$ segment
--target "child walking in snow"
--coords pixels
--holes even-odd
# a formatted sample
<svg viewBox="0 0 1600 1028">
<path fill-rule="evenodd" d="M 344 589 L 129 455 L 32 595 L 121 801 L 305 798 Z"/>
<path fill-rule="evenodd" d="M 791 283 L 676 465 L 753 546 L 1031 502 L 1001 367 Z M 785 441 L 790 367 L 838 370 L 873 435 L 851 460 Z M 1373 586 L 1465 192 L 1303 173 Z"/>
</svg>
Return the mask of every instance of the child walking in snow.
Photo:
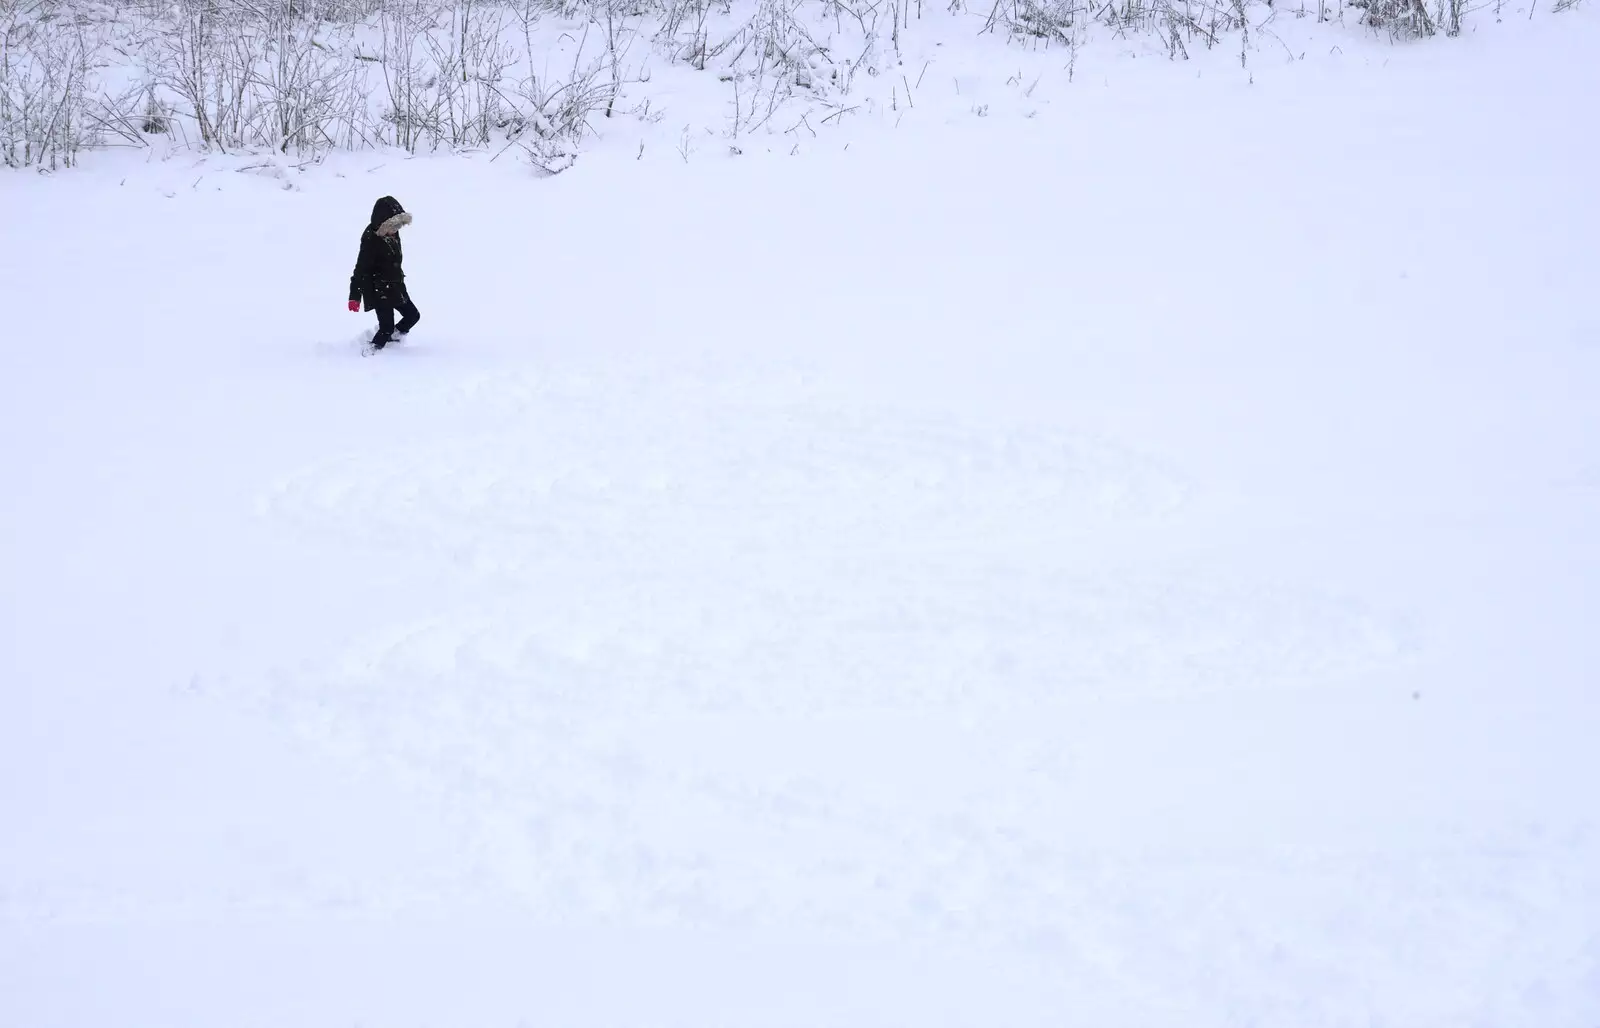
<svg viewBox="0 0 1600 1028">
<path fill-rule="evenodd" d="M 370 223 L 362 234 L 357 262 L 351 278 L 348 308 L 351 312 L 360 312 L 364 300 L 366 310 L 376 312 L 379 328 L 370 343 L 375 350 L 384 348 L 396 332 L 403 337 L 419 322 L 420 313 L 408 295 L 402 264 L 403 257 L 399 229 L 414 220 L 393 196 L 384 196 L 375 203 Z M 398 326 L 394 320 L 396 309 L 402 314 Z"/>
</svg>

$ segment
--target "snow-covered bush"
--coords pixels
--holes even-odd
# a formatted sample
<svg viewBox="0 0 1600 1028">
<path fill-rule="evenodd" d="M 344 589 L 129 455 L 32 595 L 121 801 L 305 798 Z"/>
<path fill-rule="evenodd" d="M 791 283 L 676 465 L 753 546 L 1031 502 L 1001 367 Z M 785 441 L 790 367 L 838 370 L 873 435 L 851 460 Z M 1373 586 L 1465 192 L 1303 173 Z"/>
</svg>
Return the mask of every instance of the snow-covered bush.
<svg viewBox="0 0 1600 1028">
<path fill-rule="evenodd" d="M 893 75 L 867 101 L 895 111 L 908 106 L 912 84 L 903 65 L 908 41 L 925 17 L 968 17 L 1007 44 L 1062 51 L 1069 80 L 1086 37 L 1152 35 L 1175 61 L 1226 43 L 1245 62 L 1255 35 L 1280 13 L 1269 0 L 950 0 L 945 6 L 916 0 L 116 0 L 0 0 L 0 160 L 9 165 L 70 166 L 84 148 L 108 144 L 142 145 L 152 133 L 169 133 L 179 144 L 205 149 L 316 153 L 327 149 L 394 146 L 413 151 L 443 148 L 518 149 L 541 168 L 562 167 L 603 118 L 611 118 L 629 81 L 642 81 L 651 55 L 712 75 L 727 87 L 725 135 L 735 140 L 753 133 L 795 131 L 812 109 L 827 119 L 859 107 L 850 98 L 864 76 Z M 1397 39 L 1459 33 L 1467 0 L 1339 0 Z M 1321 0 L 1314 11 L 1319 21 L 1338 16 Z M 552 72 L 549 56 L 564 55 Z"/>
<path fill-rule="evenodd" d="M 0 0 L 0 161 L 11 167 L 37 166 L 50 169 L 72 166 L 82 150 L 100 140 L 100 121 L 105 119 L 96 72 L 100 59 L 101 42 L 98 25 L 77 17 L 69 6 L 37 0 Z"/>
<path fill-rule="evenodd" d="M 1432 36 L 1436 30 L 1433 18 L 1428 11 L 1424 0 L 1350 0 L 1350 5 L 1365 12 L 1362 20 L 1370 26 L 1386 30 L 1398 38 L 1421 38 Z"/>
<path fill-rule="evenodd" d="M 505 92 L 511 87 L 509 70 L 518 57 L 511 41 L 508 9 L 476 0 L 463 0 L 445 9 L 412 0 L 395 0 L 379 13 L 384 48 L 380 64 L 389 103 L 381 118 L 392 134 L 386 141 L 413 151 L 420 146 L 479 147 L 489 145 L 496 134 L 517 119 Z"/>
<path fill-rule="evenodd" d="M 1038 39 L 1049 43 L 1072 44 L 1076 37 L 1075 29 L 1080 19 L 1087 15 L 1088 9 L 1078 0 L 996 0 L 985 27 L 992 31 L 1000 23 L 1014 36 Z"/>
<path fill-rule="evenodd" d="M 364 139 L 366 71 L 348 51 L 349 29 L 334 22 L 311 21 L 303 13 L 303 0 L 260 0 L 228 6 L 209 0 L 180 0 L 144 50 L 144 72 L 184 118 L 184 135 L 199 146 L 221 150 L 250 149 L 308 152 L 330 147 L 359 145 Z"/>
<path fill-rule="evenodd" d="M 1233 32 L 1248 33 L 1250 4 L 1242 0 L 1113 0 L 1094 13 L 1094 20 L 1119 35 L 1142 33 L 1155 35 L 1173 57 L 1186 57 L 1191 45 L 1209 49 L 1218 46 L 1224 37 Z"/>
</svg>

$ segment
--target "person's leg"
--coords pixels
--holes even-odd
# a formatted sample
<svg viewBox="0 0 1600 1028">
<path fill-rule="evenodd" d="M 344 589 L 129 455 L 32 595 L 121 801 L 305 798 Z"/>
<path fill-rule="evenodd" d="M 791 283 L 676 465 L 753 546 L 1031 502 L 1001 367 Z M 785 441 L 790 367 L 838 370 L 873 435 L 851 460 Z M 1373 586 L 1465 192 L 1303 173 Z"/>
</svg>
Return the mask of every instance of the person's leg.
<svg viewBox="0 0 1600 1028">
<path fill-rule="evenodd" d="M 407 294 L 397 304 L 397 308 L 402 316 L 402 320 L 395 326 L 395 330 L 402 336 L 410 332 L 420 320 L 420 312 Z"/>
<path fill-rule="evenodd" d="M 379 327 L 371 342 L 374 347 L 379 348 L 385 346 L 392 337 L 395 329 L 394 318 L 394 308 L 388 305 L 387 301 L 382 301 L 375 305 L 374 310 L 377 316 Z"/>
</svg>

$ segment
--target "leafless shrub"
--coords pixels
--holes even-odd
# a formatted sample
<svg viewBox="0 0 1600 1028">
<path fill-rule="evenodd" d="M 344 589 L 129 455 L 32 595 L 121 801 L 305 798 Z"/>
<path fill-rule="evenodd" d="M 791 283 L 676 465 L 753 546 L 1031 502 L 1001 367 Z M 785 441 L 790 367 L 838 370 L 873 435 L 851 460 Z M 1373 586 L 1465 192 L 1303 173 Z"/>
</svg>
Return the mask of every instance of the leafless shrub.
<svg viewBox="0 0 1600 1028">
<path fill-rule="evenodd" d="M 499 87 L 516 57 L 506 36 L 506 10 L 474 0 L 461 0 L 446 13 L 441 30 L 427 33 L 421 37 L 434 97 L 430 106 L 435 114 L 431 128 L 437 144 L 453 146 L 486 146 L 508 119 Z"/>
<path fill-rule="evenodd" d="M 998 27 L 1004 27 L 1010 37 L 1070 45 L 1074 42 L 1078 21 L 1087 14 L 1087 9 L 1079 4 L 1078 0 L 995 0 L 985 24 L 985 31 L 993 32 Z"/>
<path fill-rule="evenodd" d="M 604 111 L 614 102 L 615 92 L 604 60 L 596 60 L 582 68 L 574 68 L 572 77 L 568 81 L 555 83 L 532 75 L 520 85 L 519 94 L 526 102 L 522 115 L 529 129 L 539 136 L 548 139 L 580 139 L 589 129 L 589 118 Z"/>
<path fill-rule="evenodd" d="M 505 99 L 507 143 L 499 153 L 516 146 L 534 168 L 552 175 L 571 166 L 582 138 L 591 131 L 590 120 L 594 115 L 611 112 L 617 95 L 619 74 L 615 69 L 615 55 L 608 49 L 584 62 L 587 33 L 580 42 L 567 80 L 530 72 L 516 83 L 514 93 Z M 529 4 L 520 11 L 530 53 L 532 51 L 532 28 L 539 15 Z"/>
<path fill-rule="evenodd" d="M 1249 0 L 1112 0 L 1094 14 L 1094 20 L 1111 30 L 1118 39 L 1143 34 L 1153 34 L 1159 39 L 1173 58 L 1187 58 L 1189 47 L 1198 44 L 1209 50 L 1219 45 L 1229 33 L 1241 32 L 1241 48 L 1248 48 L 1249 16 Z"/>
<path fill-rule="evenodd" d="M 799 16 L 806 0 L 760 0 L 753 17 L 716 47 L 707 48 L 706 55 L 721 58 L 727 69 L 720 77 L 731 85 L 732 94 L 731 135 L 735 137 L 764 128 L 789 99 L 801 92 L 822 100 L 836 87 L 847 86 L 848 74 L 842 75 L 827 45 L 818 41 Z M 833 10 L 836 14 L 843 6 L 835 2 Z"/>
<path fill-rule="evenodd" d="M 1350 0 L 1350 6 L 1365 12 L 1361 21 L 1374 28 L 1387 31 L 1392 38 L 1425 38 L 1435 34 L 1436 28 L 1434 21 L 1427 9 L 1425 0 Z"/>
<path fill-rule="evenodd" d="M 54 169 L 73 166 L 82 150 L 98 143 L 100 131 L 91 112 L 96 104 L 95 69 L 103 43 L 90 26 L 60 15 L 59 9 L 40 0 L 0 0 L 0 159 L 6 166 Z"/>
<path fill-rule="evenodd" d="M 888 110 L 910 109 L 915 75 L 901 65 L 923 13 L 923 0 L 736 0 L 659 0 L 0 0 L 0 160 L 9 165 L 69 166 L 86 146 L 140 144 L 163 132 L 203 149 L 313 152 L 332 147 L 394 145 L 410 151 L 442 147 L 518 147 L 538 166 L 557 171 L 615 109 L 629 75 L 627 56 L 641 34 L 671 60 L 713 72 L 729 89 L 729 132 L 735 138 L 765 129 L 785 107 L 842 109 L 860 74 L 892 74 Z M 1194 47 L 1237 46 L 1246 64 L 1258 35 L 1270 40 L 1271 0 L 988 0 L 984 30 L 1033 47 L 1065 47 L 1069 82 L 1087 33 L 1154 36 L 1172 60 L 1187 59 Z M 1367 24 L 1398 39 L 1460 33 L 1475 0 L 1349 0 Z M 543 19 L 558 20 L 563 44 L 577 45 L 566 71 L 551 74 L 542 57 L 552 51 L 548 34 L 533 29 Z M 107 92 L 100 81 L 104 64 L 142 64 L 142 82 Z M 1326 21 L 1346 4 L 1317 0 L 1316 17 Z M 949 0 L 948 12 L 966 17 L 966 0 Z M 1576 6 L 1581 0 L 1554 0 L 1556 11 Z"/>
<path fill-rule="evenodd" d="M 391 0 L 381 11 L 378 19 L 381 36 L 382 55 L 380 64 L 388 104 L 381 117 L 393 133 L 388 141 L 409 151 L 415 151 L 433 123 L 427 102 L 429 90 L 432 84 L 426 64 L 418 53 L 419 41 L 431 23 L 428 13 L 418 0 Z"/>
<path fill-rule="evenodd" d="M 591 20 L 603 33 L 592 50 L 588 24 L 578 42 L 567 78 L 533 70 L 531 55 L 539 52 L 534 39 L 534 27 L 560 0 L 521 0 L 516 14 L 522 25 L 525 54 L 530 56 L 527 72 L 516 84 L 511 94 L 500 93 L 505 105 L 506 149 L 517 146 L 536 169 L 553 174 L 570 167 L 582 138 L 592 131 L 591 120 L 595 115 L 611 116 L 624 77 L 622 62 L 636 33 L 626 23 L 638 9 L 617 0 L 605 0 L 590 9 Z"/>
<path fill-rule="evenodd" d="M 1452 37 L 1458 36 L 1461 32 L 1467 11 L 1467 0 L 1438 0 L 1434 21 L 1442 27 L 1446 35 Z"/>
<path fill-rule="evenodd" d="M 420 146 L 483 146 L 513 120 L 513 112 L 506 108 L 504 91 L 515 56 L 508 37 L 505 9 L 473 0 L 466 0 L 443 10 L 415 0 L 396 0 L 387 5 L 379 17 L 382 41 L 381 65 L 388 105 L 381 115 L 391 134 L 389 141 L 413 152 Z"/>
<path fill-rule="evenodd" d="M 305 152 L 333 146 L 352 147 L 363 136 L 366 70 L 348 56 L 342 56 L 338 43 L 348 38 L 348 31 L 335 31 L 335 43 L 321 40 L 318 23 L 299 18 L 296 5 L 301 0 L 266 0 L 257 18 L 239 34 L 234 58 L 246 65 L 249 107 L 250 139 L 239 141 L 271 145 L 281 151 Z"/>
<path fill-rule="evenodd" d="M 359 145 L 367 139 L 365 69 L 345 45 L 351 33 L 347 26 L 312 20 L 305 15 L 307 0 L 234 0 L 225 6 L 214 0 L 180 0 L 172 18 L 146 55 L 147 74 L 160 91 L 176 100 L 181 113 L 193 124 L 195 142 L 222 151 L 265 148 L 301 152 Z M 153 129 L 164 127 L 165 115 L 153 92 L 145 121 Z"/>
<path fill-rule="evenodd" d="M 163 135 L 171 133 L 171 113 L 158 102 L 153 86 L 147 85 L 142 88 L 145 103 L 138 127 L 142 133 L 154 135 Z"/>
<path fill-rule="evenodd" d="M 665 45 L 672 59 L 684 61 L 698 70 L 705 70 L 707 59 L 707 21 L 713 5 L 712 0 L 664 0 L 659 29 L 656 35 L 657 43 Z"/>
<path fill-rule="evenodd" d="M 148 115 L 139 114 L 139 101 L 147 95 L 146 88 L 140 84 L 125 89 L 120 95 L 102 93 L 88 102 L 84 110 L 84 119 L 94 129 L 96 145 L 135 147 L 148 147 L 146 127 L 149 123 Z"/>
</svg>

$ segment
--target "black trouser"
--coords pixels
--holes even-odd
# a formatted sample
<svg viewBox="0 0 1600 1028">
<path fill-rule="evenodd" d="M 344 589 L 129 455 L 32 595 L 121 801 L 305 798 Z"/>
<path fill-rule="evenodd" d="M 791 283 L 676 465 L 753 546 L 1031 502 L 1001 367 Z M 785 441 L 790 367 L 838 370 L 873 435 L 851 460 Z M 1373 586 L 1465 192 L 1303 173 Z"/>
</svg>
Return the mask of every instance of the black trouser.
<svg viewBox="0 0 1600 1028">
<path fill-rule="evenodd" d="M 420 320 L 420 313 L 407 294 L 402 294 L 398 299 L 383 299 L 374 304 L 374 311 L 378 317 L 379 329 L 372 341 L 375 344 L 389 342 L 396 331 L 402 334 L 408 333 Z M 397 325 L 394 320 L 395 310 L 400 312 L 402 319 Z"/>
</svg>

